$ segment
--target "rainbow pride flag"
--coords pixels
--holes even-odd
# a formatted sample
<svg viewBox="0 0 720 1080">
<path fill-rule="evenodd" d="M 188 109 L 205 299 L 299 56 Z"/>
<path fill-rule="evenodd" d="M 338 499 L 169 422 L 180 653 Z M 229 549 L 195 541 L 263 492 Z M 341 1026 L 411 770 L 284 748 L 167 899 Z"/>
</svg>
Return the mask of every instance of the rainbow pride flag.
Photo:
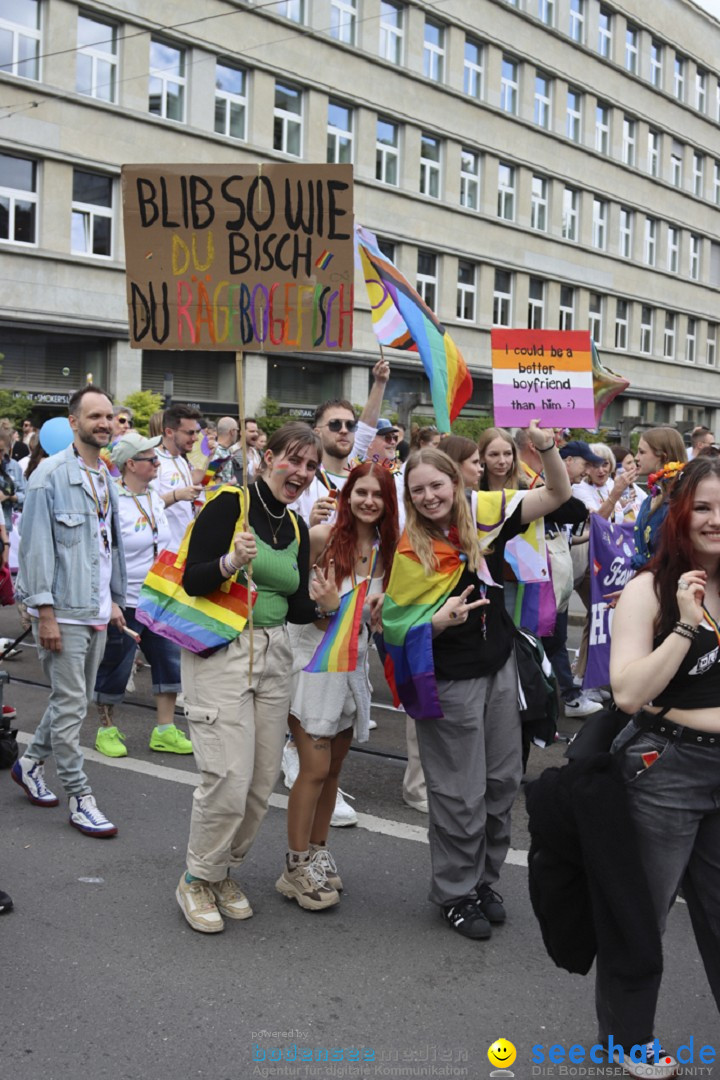
<svg viewBox="0 0 720 1080">
<path fill-rule="evenodd" d="M 457 586 L 463 571 L 464 563 L 458 550 L 447 541 L 433 540 L 433 547 L 437 569 L 427 576 L 404 531 L 399 542 L 385 596 L 382 613 L 384 642 L 388 657 L 392 664 L 392 675 L 397 694 L 408 714 L 415 719 L 434 719 L 443 715 L 438 696 L 434 669 L 431 619 Z M 496 539 L 504 523 L 513 513 L 524 495 L 523 491 L 478 492 L 476 522 L 481 548 L 486 548 Z"/>
<path fill-rule="evenodd" d="M 393 264 L 381 253 L 374 234 L 358 225 L 356 229 L 356 249 L 361 263 L 370 301 L 373 329 L 380 344 L 398 349 L 418 352 L 429 380 L 437 427 L 442 432 L 449 432 L 451 423 L 471 396 L 473 388 L 472 378 L 461 354 L 448 333 L 432 311 Z"/>
<path fill-rule="evenodd" d="M 207 465 L 206 470 L 201 482 L 202 486 L 205 487 L 213 483 L 217 479 L 217 474 L 222 468 L 225 463 L 228 459 L 225 457 L 210 461 Z"/>
<path fill-rule="evenodd" d="M 348 672 L 356 670 L 358 659 L 358 642 L 362 619 L 362 613 L 369 582 L 369 577 L 342 596 L 337 612 L 332 616 L 322 639 L 312 658 L 303 670 L 310 673 L 333 672 Z"/>
</svg>

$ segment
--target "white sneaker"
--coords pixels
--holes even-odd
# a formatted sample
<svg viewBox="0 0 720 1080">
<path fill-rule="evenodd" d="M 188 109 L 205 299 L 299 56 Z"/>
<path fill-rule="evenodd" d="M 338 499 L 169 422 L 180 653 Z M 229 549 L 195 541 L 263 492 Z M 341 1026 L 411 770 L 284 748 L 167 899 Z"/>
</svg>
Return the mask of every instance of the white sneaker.
<svg viewBox="0 0 720 1080">
<path fill-rule="evenodd" d="M 94 796 L 90 794 L 71 796 L 69 800 L 69 821 L 71 825 L 86 835 L 100 837 L 108 837 L 116 835 L 118 831 L 117 827 L 107 819 L 97 806 Z"/>
<path fill-rule="evenodd" d="M 369 730 L 373 730 L 377 729 L 378 726 L 377 721 L 371 718 L 368 723 L 368 726 Z"/>
<path fill-rule="evenodd" d="M 678 1064 L 674 1058 L 661 1049 L 657 1058 L 654 1051 L 655 1043 L 651 1042 L 646 1045 L 646 1062 L 633 1062 L 629 1056 L 625 1055 L 622 1065 L 623 1070 L 626 1074 L 639 1080 L 669 1080 L 673 1077 L 677 1076 Z"/>
<path fill-rule="evenodd" d="M 293 740 L 288 738 L 285 743 L 283 750 L 281 768 L 284 775 L 284 784 L 286 788 L 291 789 L 299 773 L 299 757 L 297 749 Z"/>
<path fill-rule="evenodd" d="M 598 702 L 603 704 L 611 699 L 611 695 L 609 691 L 599 688 L 583 690 L 582 692 L 585 697 L 591 701 Z"/>
<path fill-rule="evenodd" d="M 566 717 L 585 717 L 593 714 L 603 709 L 603 705 L 598 702 L 590 700 L 584 693 L 579 693 L 578 696 L 570 701 L 563 701 L 564 712 Z"/>
<path fill-rule="evenodd" d="M 406 805 L 421 813 L 428 814 L 429 812 L 429 808 L 427 799 L 419 799 L 411 798 L 403 794 L 403 800 Z"/>
<path fill-rule="evenodd" d="M 344 795 L 351 799 L 354 798 L 338 789 L 335 807 L 330 823 L 331 827 L 344 827 L 353 826 L 358 823 L 358 819 L 357 815 L 353 809 L 345 800 Z"/>
</svg>

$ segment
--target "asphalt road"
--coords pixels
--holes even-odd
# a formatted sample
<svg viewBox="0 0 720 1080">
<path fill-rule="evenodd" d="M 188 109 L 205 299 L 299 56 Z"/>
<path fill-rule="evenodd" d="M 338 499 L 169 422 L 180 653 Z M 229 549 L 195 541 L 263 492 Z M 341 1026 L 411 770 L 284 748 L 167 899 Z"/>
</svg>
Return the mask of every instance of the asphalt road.
<svg viewBox="0 0 720 1080">
<path fill-rule="evenodd" d="M 65 806 L 47 810 L 31 806 L 6 772 L 0 775 L 0 885 L 14 896 L 15 911 L 0 920 L 0 986 L 5 1014 L 0 1046 L 0 1078 L 34 1080 L 173 1080 L 177 1077 L 240 1080 L 254 1076 L 333 1077 L 430 1076 L 489 1077 L 488 1046 L 502 1036 L 516 1046 L 515 1077 L 562 1075 L 620 1075 L 612 1066 L 599 1073 L 542 1068 L 531 1063 L 533 1044 L 592 1045 L 596 1035 L 591 977 L 571 976 L 555 967 L 545 953 L 528 898 L 524 860 L 528 842 L 522 793 L 515 812 L 512 851 L 500 885 L 510 916 L 488 943 L 471 942 L 448 930 L 426 899 L 429 861 L 424 817 L 401 803 L 405 716 L 380 706 L 367 752 L 352 751 L 342 781 L 362 819 L 358 828 L 332 830 L 332 846 L 346 885 L 341 905 L 324 913 L 306 913 L 273 889 L 285 854 L 285 789 L 281 785 L 241 877 L 256 914 L 212 937 L 192 932 L 177 908 L 173 893 L 184 862 L 194 772 L 192 759 L 151 753 L 146 745 L 154 719 L 146 671 L 119 716 L 131 756 L 116 764 L 87 750 L 88 770 L 100 805 L 121 829 L 116 839 L 88 839 L 68 826 Z M 719 1044 L 717 1012 L 702 970 L 683 903 L 671 912 L 657 1033 L 671 1051 L 694 1036 L 695 1063 L 701 1044 Z M 46 703 L 35 649 L 24 646 L 19 659 L 4 664 L 12 679 L 4 698 L 17 707 L 20 730 L 31 732 Z M 562 760 L 562 745 L 531 753 L 530 775 Z M 313 1050 L 314 1062 L 272 1060 L 293 1055 L 292 1046 Z M 0 634 L 10 635 L 16 625 L 14 612 L 1 611 Z M 93 747 L 95 724 L 86 721 L 82 745 Z M 387 691 L 378 682 L 376 699 L 383 706 Z"/>
</svg>

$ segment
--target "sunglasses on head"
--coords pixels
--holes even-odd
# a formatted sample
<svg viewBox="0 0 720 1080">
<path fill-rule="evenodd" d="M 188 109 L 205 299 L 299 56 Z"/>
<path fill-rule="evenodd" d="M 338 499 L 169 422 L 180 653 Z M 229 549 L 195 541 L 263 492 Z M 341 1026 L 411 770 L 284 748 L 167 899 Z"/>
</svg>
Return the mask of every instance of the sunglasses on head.
<svg viewBox="0 0 720 1080">
<path fill-rule="evenodd" d="M 336 419 L 330 421 L 326 424 L 327 428 L 333 433 L 337 433 L 344 429 L 351 433 L 355 432 L 359 423 L 354 420 L 349 421 Z"/>
</svg>

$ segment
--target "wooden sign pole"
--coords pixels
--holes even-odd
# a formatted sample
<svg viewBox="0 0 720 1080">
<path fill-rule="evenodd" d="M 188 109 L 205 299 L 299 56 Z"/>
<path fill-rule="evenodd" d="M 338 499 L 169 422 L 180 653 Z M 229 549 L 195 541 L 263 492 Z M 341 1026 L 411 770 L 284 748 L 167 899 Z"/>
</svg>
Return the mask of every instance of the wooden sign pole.
<svg viewBox="0 0 720 1080">
<path fill-rule="evenodd" d="M 237 351 L 235 358 L 238 407 L 239 411 L 240 439 L 243 474 L 243 498 L 244 510 L 243 531 L 250 531 L 249 517 L 248 456 L 245 421 L 243 355 L 242 351 Z M 248 682 L 252 685 L 254 653 L 253 611 L 252 598 L 252 560 L 245 567 L 248 595 L 248 618 L 247 627 L 249 634 L 249 665 Z"/>
</svg>

